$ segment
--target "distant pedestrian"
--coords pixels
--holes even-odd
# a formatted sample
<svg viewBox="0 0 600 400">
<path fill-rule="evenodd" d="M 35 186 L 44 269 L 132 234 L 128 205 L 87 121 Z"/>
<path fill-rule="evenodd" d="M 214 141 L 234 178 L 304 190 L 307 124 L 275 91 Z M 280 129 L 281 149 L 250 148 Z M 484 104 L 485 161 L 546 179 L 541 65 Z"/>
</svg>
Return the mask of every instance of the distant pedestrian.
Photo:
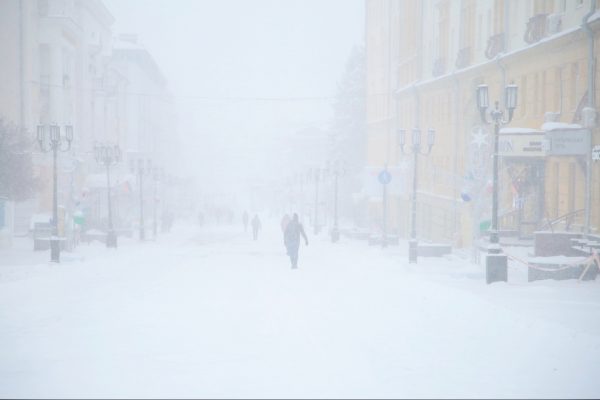
<svg viewBox="0 0 600 400">
<path fill-rule="evenodd" d="M 257 216 L 256 213 L 251 222 L 253 233 L 253 239 L 256 240 L 257 240 L 259 230 L 261 229 L 261 223 L 259 217 L 258 219 L 258 214 Z"/>
<path fill-rule="evenodd" d="M 285 214 L 282 218 L 281 223 L 280 221 L 282 232 L 283 233 L 285 233 L 286 228 L 289 223 L 291 220 L 290 216 L 287 214 Z"/>
<path fill-rule="evenodd" d="M 244 229 L 246 233 L 247 231 L 248 224 L 249 220 L 249 217 L 247 211 L 244 211 L 242 219 L 243 219 Z"/>
<path fill-rule="evenodd" d="M 299 247 L 300 245 L 300 237 L 302 236 L 305 241 L 305 245 L 308 246 L 308 240 L 302 225 L 299 221 L 298 215 L 294 212 L 293 218 L 287 225 L 285 229 L 284 236 L 284 243 L 286 247 L 288 254 L 290 258 L 292 269 L 296 269 L 297 267 Z"/>
</svg>

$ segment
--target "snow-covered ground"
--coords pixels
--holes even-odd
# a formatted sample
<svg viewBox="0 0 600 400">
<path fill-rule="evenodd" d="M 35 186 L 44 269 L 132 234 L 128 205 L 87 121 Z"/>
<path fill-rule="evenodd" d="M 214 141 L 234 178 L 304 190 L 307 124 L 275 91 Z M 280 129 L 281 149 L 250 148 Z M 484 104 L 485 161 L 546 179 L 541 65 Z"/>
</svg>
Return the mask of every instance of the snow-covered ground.
<svg viewBox="0 0 600 400">
<path fill-rule="evenodd" d="M 522 266 L 511 265 L 508 283 L 485 284 L 483 269 L 457 254 L 443 258 L 421 258 L 418 264 L 407 264 L 406 243 L 385 249 L 368 246 L 366 242 L 344 239 L 332 246 L 324 232 L 320 238 L 309 235 L 310 245 L 300 249 L 299 270 L 290 270 L 277 223 L 262 222 L 265 229 L 255 243 L 237 227 L 175 226 L 173 232 L 146 243 L 122 239 L 118 250 L 109 250 L 97 243 L 81 246 L 73 253 L 64 253 L 61 265 L 47 263 L 48 253 L 33 255 L 29 259 L 0 252 L 0 397 L 229 397 L 347 397 L 600 397 L 600 283 L 596 281 L 537 281 L 528 284 Z"/>
</svg>

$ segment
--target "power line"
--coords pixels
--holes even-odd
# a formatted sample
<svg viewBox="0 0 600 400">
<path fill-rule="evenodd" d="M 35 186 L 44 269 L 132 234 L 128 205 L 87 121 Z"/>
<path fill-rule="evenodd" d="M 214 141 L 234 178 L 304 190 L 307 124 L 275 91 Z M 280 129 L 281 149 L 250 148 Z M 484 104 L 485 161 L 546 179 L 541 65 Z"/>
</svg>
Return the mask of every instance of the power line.
<svg viewBox="0 0 600 400">
<path fill-rule="evenodd" d="M 271 97 L 267 96 L 211 96 L 179 95 L 141 92 L 123 91 L 118 91 L 113 95 L 103 94 L 107 97 L 113 97 L 117 94 L 130 96 L 149 97 L 155 97 L 169 100 L 176 99 L 182 99 L 215 102 L 245 102 L 249 101 L 266 102 L 314 101 L 329 101 L 338 100 L 341 96 L 334 95 L 312 96 L 275 96 Z M 372 93 L 368 95 L 342 96 L 346 99 L 365 99 L 369 97 L 388 96 L 393 95 L 393 92 L 383 92 L 379 93 Z M 79 86 L 72 88 L 77 92 L 86 92 L 99 94 L 104 91 L 102 89 L 88 88 Z M 59 84 L 42 83 L 36 80 L 31 80 L 28 82 L 41 86 L 66 89 L 67 90 L 71 89 Z"/>
</svg>

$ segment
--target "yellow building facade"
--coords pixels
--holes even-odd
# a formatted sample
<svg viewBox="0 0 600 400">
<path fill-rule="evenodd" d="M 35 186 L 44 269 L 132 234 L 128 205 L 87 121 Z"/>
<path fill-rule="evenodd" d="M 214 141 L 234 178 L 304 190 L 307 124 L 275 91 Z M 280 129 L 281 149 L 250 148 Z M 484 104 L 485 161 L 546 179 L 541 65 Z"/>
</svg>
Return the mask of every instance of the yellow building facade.
<svg viewBox="0 0 600 400">
<path fill-rule="evenodd" d="M 586 226 L 586 190 L 587 156 L 556 153 L 558 140 L 573 139 L 591 131 L 591 144 L 587 145 L 587 154 L 600 140 L 593 112 L 588 111 L 589 63 L 599 52 L 600 13 L 590 0 L 366 0 L 368 164 L 373 168 L 396 166 L 394 178 L 400 180 L 402 188 L 399 194 L 388 199 L 388 226 L 405 238 L 409 235 L 412 187 L 414 172 L 413 156 L 401 154 L 398 130 L 406 130 L 406 149 L 410 148 L 412 128 L 419 128 L 424 152 L 427 129 L 434 129 L 437 134 L 430 155 L 417 157 L 417 238 L 445 242 L 460 246 L 470 245 L 487 230 L 491 216 L 494 125 L 482 123 L 476 100 L 477 85 L 488 84 L 491 107 L 497 99 L 502 110 L 504 88 L 511 83 L 518 86 L 518 104 L 512 120 L 501 129 L 499 159 L 499 229 L 513 236 L 530 237 L 535 230 L 558 229 L 584 230 Z M 600 162 L 592 162 L 589 229 L 593 234 L 600 226 Z M 369 210 L 374 221 L 381 215 L 381 203 L 374 201 Z M 584 18 L 595 40 L 591 57 L 590 36 L 582 26 Z M 593 85 L 593 101 L 598 99 L 598 85 Z M 595 67 L 593 76 L 597 79 L 598 71 Z"/>
</svg>

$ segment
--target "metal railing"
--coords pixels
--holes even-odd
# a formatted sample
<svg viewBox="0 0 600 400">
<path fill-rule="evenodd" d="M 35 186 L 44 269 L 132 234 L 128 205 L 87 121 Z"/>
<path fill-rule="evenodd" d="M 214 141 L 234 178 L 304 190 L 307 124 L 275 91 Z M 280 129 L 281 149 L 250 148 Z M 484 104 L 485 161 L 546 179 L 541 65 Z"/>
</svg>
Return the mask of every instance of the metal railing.
<svg viewBox="0 0 600 400">
<path fill-rule="evenodd" d="M 547 218 L 545 222 L 541 225 L 539 229 L 542 230 L 549 227 L 551 231 L 554 232 L 554 226 L 559 224 L 563 222 L 565 223 L 565 230 L 570 232 L 571 227 L 575 221 L 577 217 L 581 216 L 584 213 L 585 209 L 579 209 L 567 213 L 556 218 L 552 219 Z"/>
</svg>

